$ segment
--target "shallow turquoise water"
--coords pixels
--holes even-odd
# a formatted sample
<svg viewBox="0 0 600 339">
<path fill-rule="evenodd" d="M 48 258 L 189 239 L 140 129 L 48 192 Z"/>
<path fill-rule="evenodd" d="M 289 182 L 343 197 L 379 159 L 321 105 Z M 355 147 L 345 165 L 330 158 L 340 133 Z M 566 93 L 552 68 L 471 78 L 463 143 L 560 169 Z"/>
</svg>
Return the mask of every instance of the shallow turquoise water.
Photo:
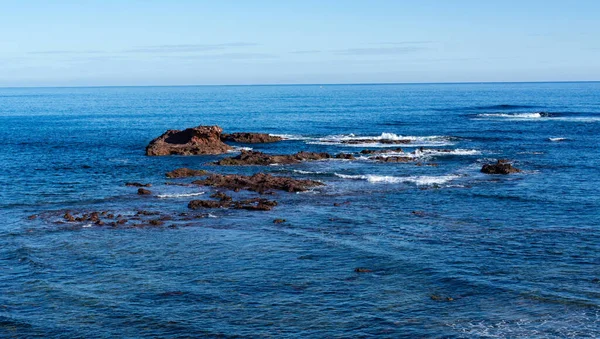
<svg viewBox="0 0 600 339">
<path fill-rule="evenodd" d="M 0 302 L 0 337 L 183 337 L 187 336 L 314 337 L 570 337 L 600 337 L 600 197 L 599 188 L 600 83 L 535 83 L 525 84 L 153 87 L 29 89 L 0 89 Z M 260 171 L 323 181 L 327 186 L 302 194 L 277 193 L 278 206 L 270 212 L 211 210 L 211 217 L 167 227 L 118 229 L 56 223 L 65 211 L 110 210 L 125 214 L 141 209 L 186 214 L 190 193 L 210 192 L 209 188 L 165 186 L 164 172 L 183 166 L 228 173 L 252 174 Z M 287 166 L 217 167 L 206 164 L 220 157 L 145 157 L 145 145 L 167 129 L 218 124 L 227 132 L 252 131 L 286 135 L 288 140 L 275 144 L 250 146 L 267 153 L 294 153 L 301 150 L 353 153 L 383 145 L 341 145 L 343 138 L 382 136 L 414 139 L 413 146 L 400 145 L 409 153 L 422 146 L 421 161 L 437 163 L 437 167 L 398 163 L 377 163 L 364 157 L 356 161 L 320 161 Z M 479 173 L 482 164 L 502 158 L 511 159 L 524 173 L 498 177 Z M 123 183 L 130 181 L 150 182 L 155 196 L 141 197 Z M 366 267 L 373 272 L 355 273 L 355 267 Z M 272 224 L 275 217 L 288 220 L 283 224 Z M 452 149 L 446 153 L 427 149 Z"/>
</svg>

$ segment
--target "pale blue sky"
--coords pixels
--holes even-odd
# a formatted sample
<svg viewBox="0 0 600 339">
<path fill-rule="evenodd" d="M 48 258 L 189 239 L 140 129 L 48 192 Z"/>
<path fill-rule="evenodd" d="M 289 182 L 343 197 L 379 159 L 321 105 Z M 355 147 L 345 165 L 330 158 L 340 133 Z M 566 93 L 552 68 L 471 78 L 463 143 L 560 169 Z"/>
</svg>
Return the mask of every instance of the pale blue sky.
<svg viewBox="0 0 600 339">
<path fill-rule="evenodd" d="M 519 1 L 445 0 L 363 0 L 296 0 L 144 1 L 89 0 L 55 1 L 0 0 L 0 86 L 65 86 L 322 83 L 537 81 L 600 81 L 600 0 L 523 0 Z"/>
</svg>

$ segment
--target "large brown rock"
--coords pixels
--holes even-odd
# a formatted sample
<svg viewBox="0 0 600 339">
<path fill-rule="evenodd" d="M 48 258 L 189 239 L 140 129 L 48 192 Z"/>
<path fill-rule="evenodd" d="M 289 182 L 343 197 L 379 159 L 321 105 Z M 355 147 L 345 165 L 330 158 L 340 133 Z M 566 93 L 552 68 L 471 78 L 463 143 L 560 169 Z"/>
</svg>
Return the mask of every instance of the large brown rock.
<svg viewBox="0 0 600 339">
<path fill-rule="evenodd" d="M 519 169 L 514 167 L 506 160 L 499 160 L 494 164 L 484 164 L 480 172 L 488 174 L 500 174 L 505 175 L 509 174 L 523 172 Z"/>
<path fill-rule="evenodd" d="M 189 202 L 188 207 L 189 208 L 194 210 L 202 208 L 228 208 L 239 209 L 252 210 L 267 211 L 271 209 L 278 204 L 276 201 L 269 200 L 262 198 L 252 198 L 238 201 L 222 200 L 217 201 L 213 200 L 193 200 Z"/>
<path fill-rule="evenodd" d="M 221 154 L 233 149 L 231 146 L 224 144 L 221 140 L 222 129 L 218 126 L 197 126 L 199 127 L 189 128 L 182 131 L 178 130 L 169 130 L 159 137 L 152 140 L 146 148 L 146 155 L 152 156 L 171 155 L 191 155 L 214 154 Z"/>
<path fill-rule="evenodd" d="M 270 190 L 281 190 L 291 192 L 298 192 L 305 191 L 313 187 L 324 185 L 320 182 L 311 180 L 306 180 L 275 176 L 263 173 L 259 173 L 251 176 L 235 175 L 229 175 L 213 174 L 204 179 L 192 182 L 198 185 L 218 187 L 234 190 L 246 190 L 255 191 L 259 193 L 263 193 Z"/>
<path fill-rule="evenodd" d="M 225 141 L 243 143 L 268 143 L 277 142 L 282 140 L 282 138 L 278 136 L 273 136 L 268 134 L 262 133 L 233 133 L 229 134 L 223 134 L 220 140 Z"/>
</svg>

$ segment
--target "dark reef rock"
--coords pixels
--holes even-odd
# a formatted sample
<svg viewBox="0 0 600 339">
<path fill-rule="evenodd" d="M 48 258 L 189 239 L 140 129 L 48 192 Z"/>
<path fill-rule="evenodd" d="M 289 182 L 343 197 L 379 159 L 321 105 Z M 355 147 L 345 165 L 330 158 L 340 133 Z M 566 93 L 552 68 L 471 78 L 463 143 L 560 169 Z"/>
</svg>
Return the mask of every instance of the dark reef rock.
<svg viewBox="0 0 600 339">
<path fill-rule="evenodd" d="M 221 134 L 221 140 L 224 141 L 234 142 L 241 143 L 268 143 L 277 142 L 283 140 L 280 136 L 273 136 L 268 134 L 262 133 L 232 133 L 230 134 Z"/>
<path fill-rule="evenodd" d="M 384 162 L 388 163 L 393 162 L 403 162 L 401 163 L 411 162 L 415 160 L 415 159 L 410 157 L 394 156 L 385 157 L 381 156 L 379 156 L 372 158 L 372 159 L 379 162 Z"/>
<path fill-rule="evenodd" d="M 333 158 L 333 156 L 327 153 L 319 153 L 302 151 L 295 154 L 287 155 L 271 155 L 256 151 L 242 151 L 239 155 L 222 159 L 213 164 L 224 166 L 241 166 L 252 165 L 265 166 L 275 164 L 295 164 L 304 161 L 313 161 Z M 342 154 L 335 157 L 349 159 L 354 159 L 353 155 Z"/>
<path fill-rule="evenodd" d="M 195 170 L 187 168 L 179 168 L 167 173 L 166 172 L 166 177 L 171 178 L 181 178 L 198 176 L 202 176 L 207 174 L 207 171 L 203 170 Z"/>
<path fill-rule="evenodd" d="M 352 154 L 344 153 L 340 153 L 335 156 L 336 159 L 352 160 L 356 160 L 355 156 Z"/>
<path fill-rule="evenodd" d="M 215 154 L 222 154 L 233 149 L 231 146 L 224 144 L 221 140 L 222 129 L 218 126 L 197 126 L 199 127 L 189 128 L 182 131 L 178 130 L 169 130 L 159 137 L 152 140 L 146 148 L 146 155 L 152 156 L 173 155 L 192 155 Z"/>
<path fill-rule="evenodd" d="M 232 201 L 232 197 L 222 192 L 215 192 L 209 197 L 217 199 L 221 201 Z"/>
<path fill-rule="evenodd" d="M 390 149 L 376 150 L 372 150 L 366 149 L 361 151 L 360 153 L 363 154 L 377 154 L 396 153 L 402 153 L 404 149 L 400 148 L 395 148 L 397 149 Z"/>
<path fill-rule="evenodd" d="M 128 182 L 124 185 L 126 186 L 135 187 L 151 187 L 152 185 L 153 184 L 147 183 L 146 184 L 135 182 Z"/>
<path fill-rule="evenodd" d="M 358 267 L 354 269 L 354 272 L 359 273 L 368 273 L 372 272 L 372 270 L 367 268 Z"/>
<path fill-rule="evenodd" d="M 284 223 L 287 221 L 284 219 L 274 219 L 273 222 L 275 224 L 279 224 Z"/>
<path fill-rule="evenodd" d="M 484 164 L 480 172 L 488 174 L 500 174 L 505 175 L 509 174 L 523 172 L 519 169 L 514 167 L 506 160 L 499 160 L 494 164 Z"/>
<path fill-rule="evenodd" d="M 140 195 L 151 195 L 152 193 L 151 191 L 143 188 L 139 188 L 137 194 Z"/>
<path fill-rule="evenodd" d="M 302 180 L 286 177 L 273 176 L 265 173 L 259 173 L 251 176 L 235 175 L 229 175 L 213 174 L 204 179 L 192 182 L 198 185 L 218 187 L 230 189 L 235 191 L 246 190 L 255 191 L 259 193 L 264 193 L 269 190 L 281 190 L 291 192 L 298 192 L 305 191 L 312 187 L 325 185 L 320 182 L 311 180 Z"/>
<path fill-rule="evenodd" d="M 261 198 L 254 198 L 237 201 L 225 200 L 214 201 L 216 200 L 193 200 L 189 202 L 188 207 L 189 208 L 194 210 L 202 208 L 229 208 L 251 210 L 255 210 L 266 211 L 270 210 L 277 205 L 277 202 Z"/>
</svg>

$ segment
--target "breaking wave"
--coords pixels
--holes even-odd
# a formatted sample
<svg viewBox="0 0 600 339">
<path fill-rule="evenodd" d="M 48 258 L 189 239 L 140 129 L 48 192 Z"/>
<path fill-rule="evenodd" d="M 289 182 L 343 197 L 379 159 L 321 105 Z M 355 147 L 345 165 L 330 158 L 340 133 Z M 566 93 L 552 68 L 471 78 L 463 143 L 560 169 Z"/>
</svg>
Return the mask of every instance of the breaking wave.
<svg viewBox="0 0 600 339">
<path fill-rule="evenodd" d="M 393 176 L 371 175 L 349 175 L 334 173 L 335 176 L 345 179 L 360 180 L 365 180 L 371 183 L 404 183 L 415 184 L 419 186 L 439 185 L 447 183 L 460 177 L 459 175 L 431 176 L 417 176 L 401 177 Z"/>
<path fill-rule="evenodd" d="M 157 195 L 157 197 L 162 199 L 171 198 L 181 198 L 188 197 L 197 196 L 205 194 L 205 192 L 196 192 L 194 193 L 185 193 L 165 194 L 161 194 Z"/>
</svg>

